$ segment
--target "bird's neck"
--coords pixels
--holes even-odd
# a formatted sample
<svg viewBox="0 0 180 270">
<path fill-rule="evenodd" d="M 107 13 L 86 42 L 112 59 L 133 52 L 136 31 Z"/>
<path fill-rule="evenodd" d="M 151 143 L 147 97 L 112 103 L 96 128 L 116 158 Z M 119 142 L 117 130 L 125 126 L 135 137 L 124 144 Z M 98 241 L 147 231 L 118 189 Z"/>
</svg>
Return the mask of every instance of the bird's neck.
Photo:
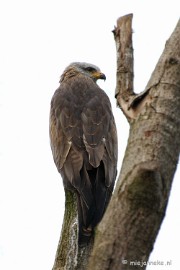
<svg viewBox="0 0 180 270">
<path fill-rule="evenodd" d="M 75 70 L 73 68 L 71 69 L 65 70 L 61 76 L 60 81 L 60 83 L 65 81 L 73 77 L 78 75 L 79 73 Z"/>
</svg>

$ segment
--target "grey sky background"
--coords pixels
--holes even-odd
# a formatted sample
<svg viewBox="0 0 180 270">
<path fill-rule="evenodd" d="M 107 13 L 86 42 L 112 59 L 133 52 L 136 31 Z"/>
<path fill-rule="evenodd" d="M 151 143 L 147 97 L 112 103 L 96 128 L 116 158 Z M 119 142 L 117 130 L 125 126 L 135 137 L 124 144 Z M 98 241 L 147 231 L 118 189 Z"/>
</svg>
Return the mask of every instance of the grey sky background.
<svg viewBox="0 0 180 270">
<path fill-rule="evenodd" d="M 64 208 L 64 193 L 61 179 L 53 162 L 49 144 L 48 128 L 50 100 L 59 83 L 59 78 L 64 69 L 72 61 L 84 61 L 92 63 L 100 67 L 107 77 L 107 81 L 98 83 L 104 89 L 111 99 L 118 129 L 119 145 L 119 169 L 122 161 L 128 137 L 128 125 L 122 113 L 116 106 L 114 95 L 116 80 L 116 52 L 112 31 L 118 17 L 130 13 L 134 14 L 133 23 L 134 35 L 133 33 L 135 84 L 135 92 L 143 91 L 171 33 L 174 29 L 179 18 L 179 1 L 174 0 L 168 1 L 113 0 L 109 1 L 97 0 L 86 1 L 80 0 L 54 0 L 50 1 L 34 0 L 30 1 L 16 0 L 1 0 L 0 5 L 0 121 L 1 125 L 0 136 L 0 270 L 51 270 L 60 234 Z M 158 260 L 164 263 L 164 266 L 148 266 L 147 270 L 179 270 L 179 238 L 180 219 L 179 210 L 180 200 L 179 195 L 180 185 L 179 181 L 180 173 L 179 168 L 176 173 L 166 216 L 150 258 L 153 262 Z M 170 266 L 165 265 L 167 261 L 172 261 Z"/>
</svg>

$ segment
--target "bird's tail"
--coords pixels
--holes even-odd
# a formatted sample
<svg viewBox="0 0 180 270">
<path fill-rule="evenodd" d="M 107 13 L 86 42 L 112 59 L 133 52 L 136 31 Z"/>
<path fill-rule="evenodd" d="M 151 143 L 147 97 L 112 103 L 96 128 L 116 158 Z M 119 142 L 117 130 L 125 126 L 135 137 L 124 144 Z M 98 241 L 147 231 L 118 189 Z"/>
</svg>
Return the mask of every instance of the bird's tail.
<svg viewBox="0 0 180 270">
<path fill-rule="evenodd" d="M 91 215 L 88 207 L 79 194 L 77 194 L 78 208 L 78 219 L 79 227 L 78 238 L 78 242 L 79 246 L 84 246 L 88 244 L 92 238 L 93 236 L 94 229 L 92 226 L 90 221 L 88 222 L 87 222 L 89 219 L 93 214 L 93 211 Z"/>
<path fill-rule="evenodd" d="M 82 246 L 88 244 L 90 240 L 94 235 L 94 229 L 99 222 L 100 222 L 102 218 L 111 196 L 111 192 L 108 189 L 105 184 L 105 177 L 104 166 L 102 162 L 98 168 L 93 168 L 87 171 L 85 167 L 81 170 L 81 178 L 83 183 L 81 186 L 81 192 L 77 193 L 78 201 L 78 208 L 79 230 L 79 245 Z"/>
<path fill-rule="evenodd" d="M 78 211 L 79 231 L 79 245 L 82 246 L 88 244 L 90 240 L 93 236 L 95 226 L 93 221 L 96 214 L 96 202 L 94 197 L 92 185 L 91 181 L 94 176 L 93 174 L 91 177 L 85 167 L 84 165 L 82 169 L 80 172 L 81 183 L 79 191 L 77 194 L 78 204 Z"/>
</svg>

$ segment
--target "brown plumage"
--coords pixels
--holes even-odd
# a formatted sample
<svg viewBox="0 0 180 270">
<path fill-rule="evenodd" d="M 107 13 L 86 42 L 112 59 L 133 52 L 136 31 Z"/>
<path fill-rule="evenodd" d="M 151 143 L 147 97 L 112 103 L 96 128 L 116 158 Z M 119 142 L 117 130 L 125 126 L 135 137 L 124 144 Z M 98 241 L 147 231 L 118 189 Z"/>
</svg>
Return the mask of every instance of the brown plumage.
<svg viewBox="0 0 180 270">
<path fill-rule="evenodd" d="M 94 228 L 102 218 L 110 199 L 113 189 L 116 176 L 117 156 L 117 137 L 116 128 L 109 99 L 105 92 L 96 84 L 97 79 L 105 79 L 105 75 L 100 72 L 99 68 L 91 64 L 77 62 L 70 65 L 66 68 L 60 79 L 60 86 L 55 92 L 51 102 L 50 121 L 50 135 L 51 147 L 55 164 L 63 179 L 65 189 L 73 190 L 77 194 L 78 202 L 79 234 L 79 244 L 82 245 L 90 239 Z"/>
</svg>

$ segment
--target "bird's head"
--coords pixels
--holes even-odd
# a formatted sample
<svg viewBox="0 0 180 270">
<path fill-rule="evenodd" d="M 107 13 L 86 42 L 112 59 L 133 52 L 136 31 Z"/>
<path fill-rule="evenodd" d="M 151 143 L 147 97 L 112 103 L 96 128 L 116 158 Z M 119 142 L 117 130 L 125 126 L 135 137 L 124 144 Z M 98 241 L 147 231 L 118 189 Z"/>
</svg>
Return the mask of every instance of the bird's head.
<svg viewBox="0 0 180 270">
<path fill-rule="evenodd" d="M 87 63 L 83 62 L 73 62 L 67 67 L 65 71 L 67 72 L 70 71 L 75 73 L 79 73 L 89 77 L 95 82 L 99 79 L 107 80 L 105 74 L 102 73 L 98 67 L 92 64 Z"/>
</svg>

